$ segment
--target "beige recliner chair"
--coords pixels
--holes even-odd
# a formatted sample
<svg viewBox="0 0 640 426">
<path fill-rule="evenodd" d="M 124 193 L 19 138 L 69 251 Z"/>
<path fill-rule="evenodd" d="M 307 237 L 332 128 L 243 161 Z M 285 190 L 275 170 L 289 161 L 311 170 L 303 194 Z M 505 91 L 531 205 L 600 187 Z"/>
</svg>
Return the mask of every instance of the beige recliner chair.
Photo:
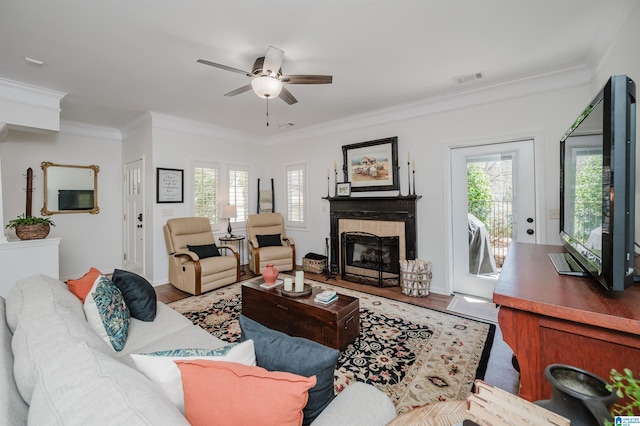
<svg viewBox="0 0 640 426">
<path fill-rule="evenodd" d="M 224 245 L 214 247 L 215 243 L 209 220 L 201 217 L 189 217 L 183 218 L 169 219 L 164 227 L 164 232 L 167 249 L 169 256 L 169 280 L 172 285 L 183 291 L 196 295 L 236 282 L 240 280 L 240 264 L 239 255 L 235 247 Z"/>
<path fill-rule="evenodd" d="M 260 274 L 267 264 L 273 264 L 276 269 L 281 272 L 295 270 L 295 246 L 292 238 L 285 236 L 283 219 L 281 213 L 261 213 L 257 214 L 249 215 L 247 221 L 247 229 L 249 268 L 253 273 Z"/>
</svg>

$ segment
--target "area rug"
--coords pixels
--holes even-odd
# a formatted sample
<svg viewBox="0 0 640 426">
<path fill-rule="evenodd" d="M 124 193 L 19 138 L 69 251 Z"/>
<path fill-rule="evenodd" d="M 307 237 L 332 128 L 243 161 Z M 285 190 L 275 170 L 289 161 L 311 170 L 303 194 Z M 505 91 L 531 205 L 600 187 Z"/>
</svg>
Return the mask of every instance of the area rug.
<svg viewBox="0 0 640 426">
<path fill-rule="evenodd" d="M 473 317 L 479 319 L 497 323 L 498 319 L 498 312 L 499 308 L 493 303 L 483 299 L 460 295 L 455 295 L 449 304 L 447 308 L 450 311 Z"/>
<path fill-rule="evenodd" d="M 496 326 L 393 300 L 306 279 L 307 284 L 360 298 L 360 336 L 342 352 L 338 360 L 334 383 L 336 394 L 355 381 L 372 384 L 387 394 L 393 402 L 399 414 L 431 402 L 457 400 L 463 400 L 470 391 L 476 378 L 483 378 Z M 194 296 L 168 304 L 169 306 L 220 339 L 230 342 L 240 341 L 241 331 L 237 319 L 241 311 L 241 282 L 198 296 Z"/>
</svg>

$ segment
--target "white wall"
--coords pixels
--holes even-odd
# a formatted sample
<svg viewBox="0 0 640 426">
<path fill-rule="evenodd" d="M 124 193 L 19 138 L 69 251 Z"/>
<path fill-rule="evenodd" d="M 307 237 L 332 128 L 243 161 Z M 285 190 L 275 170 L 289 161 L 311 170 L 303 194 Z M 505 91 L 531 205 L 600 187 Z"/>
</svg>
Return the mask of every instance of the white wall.
<svg viewBox="0 0 640 426">
<path fill-rule="evenodd" d="M 226 182 L 226 166 L 230 163 L 250 166 L 250 189 L 249 193 L 250 213 L 256 213 L 257 185 L 257 178 L 262 176 L 265 157 L 279 163 L 280 159 L 272 155 L 267 147 L 250 142 L 212 134 L 173 130 L 154 126 L 153 133 L 153 177 L 154 187 L 152 197 L 153 249 L 153 272 L 147 276 L 155 284 L 168 283 L 168 260 L 162 228 L 168 219 L 176 217 L 191 216 L 192 206 L 190 198 L 191 186 L 189 171 L 193 161 L 220 163 L 221 181 Z M 159 204 L 155 202 L 155 170 L 158 167 L 181 169 L 185 170 L 185 203 Z M 226 233 L 227 223 L 222 221 L 213 233 L 216 239 Z M 218 207 L 227 203 L 226 194 L 224 191 L 218 198 Z M 245 230 L 237 225 L 233 227 L 234 234 L 245 235 Z M 247 262 L 245 239 L 244 245 L 243 262 Z"/>
<path fill-rule="evenodd" d="M 310 251 L 323 252 L 325 238 L 329 235 L 328 201 L 320 199 L 326 195 L 326 169 L 330 168 L 333 174 L 333 162 L 337 159 L 339 171 L 342 167 L 342 145 L 398 135 L 398 145 L 402 194 L 407 194 L 406 160 L 409 150 L 416 166 L 416 193 L 423 197 L 418 203 L 418 257 L 433 261 L 433 279 L 431 286 L 433 292 L 446 292 L 447 287 L 447 209 L 445 199 L 447 172 L 446 162 L 449 147 L 468 144 L 487 143 L 532 138 L 536 139 L 539 159 L 544 163 L 541 168 L 539 200 L 544 232 L 540 237 L 541 242 L 558 243 L 558 221 L 546 219 L 548 209 L 559 207 L 559 138 L 591 98 L 589 86 L 582 86 L 447 112 L 316 138 L 274 145 L 271 149 L 271 155 L 279 160 L 268 167 L 267 173 L 276 177 L 276 182 L 283 182 L 283 163 L 308 160 L 310 179 L 310 228 L 305 231 L 287 230 L 296 240 L 296 249 L 300 256 Z M 276 191 L 278 205 L 283 206 L 283 190 Z"/>
<path fill-rule="evenodd" d="M 32 209 L 32 215 L 40 216 L 40 210 L 43 206 L 43 172 L 40 166 L 41 162 L 46 161 L 58 164 L 81 165 L 98 165 L 100 169 L 98 176 L 98 204 L 101 213 L 95 215 L 83 213 L 69 214 L 56 214 L 51 217 L 57 225 L 51 229 L 50 237 L 60 237 L 60 279 L 81 276 L 92 266 L 109 273 L 116 267 L 121 267 L 121 235 L 120 228 L 122 207 L 121 196 L 121 141 L 77 135 L 63 132 L 47 134 L 30 133 L 11 130 L 5 142 L 0 143 L 0 160 L 2 164 L 2 181 L 3 213 L 5 222 L 25 212 L 26 202 L 25 188 L 27 168 L 32 167 L 34 174 L 34 187 Z"/>
</svg>

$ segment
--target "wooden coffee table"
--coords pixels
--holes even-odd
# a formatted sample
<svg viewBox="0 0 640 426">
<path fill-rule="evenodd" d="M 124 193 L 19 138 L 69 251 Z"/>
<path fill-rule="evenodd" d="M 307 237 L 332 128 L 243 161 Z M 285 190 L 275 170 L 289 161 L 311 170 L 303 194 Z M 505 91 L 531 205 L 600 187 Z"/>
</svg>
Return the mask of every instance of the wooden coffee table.
<svg viewBox="0 0 640 426">
<path fill-rule="evenodd" d="M 359 306 L 359 299 L 354 297 L 338 293 L 338 300 L 329 305 L 322 305 L 314 301 L 315 295 L 321 292 L 321 288 L 313 288 L 310 295 L 302 297 L 289 297 L 282 295 L 282 284 L 268 290 L 259 285 L 265 282 L 261 277 L 253 281 L 242 285 L 242 314 L 272 329 L 280 331 L 292 336 L 303 337 L 336 349 L 343 349 L 359 335 L 360 329 Z"/>
</svg>

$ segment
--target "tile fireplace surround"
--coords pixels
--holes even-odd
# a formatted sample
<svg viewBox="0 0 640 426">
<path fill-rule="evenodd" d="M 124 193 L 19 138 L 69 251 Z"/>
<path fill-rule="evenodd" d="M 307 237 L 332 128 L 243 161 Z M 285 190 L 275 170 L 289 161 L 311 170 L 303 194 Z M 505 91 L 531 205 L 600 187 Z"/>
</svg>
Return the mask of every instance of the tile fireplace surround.
<svg viewBox="0 0 640 426">
<path fill-rule="evenodd" d="M 411 195 L 409 196 L 377 197 L 332 197 L 326 198 L 330 204 L 330 260 L 331 270 L 336 273 L 340 273 L 340 236 L 342 232 L 357 230 L 370 232 L 382 236 L 397 235 L 401 237 L 400 259 L 415 259 L 417 255 L 417 220 L 416 215 L 417 203 L 421 196 Z M 373 226 L 368 230 L 362 228 L 367 228 L 369 224 Z M 389 222 L 388 227 L 383 224 Z M 353 229 L 357 222 L 357 229 Z"/>
</svg>

